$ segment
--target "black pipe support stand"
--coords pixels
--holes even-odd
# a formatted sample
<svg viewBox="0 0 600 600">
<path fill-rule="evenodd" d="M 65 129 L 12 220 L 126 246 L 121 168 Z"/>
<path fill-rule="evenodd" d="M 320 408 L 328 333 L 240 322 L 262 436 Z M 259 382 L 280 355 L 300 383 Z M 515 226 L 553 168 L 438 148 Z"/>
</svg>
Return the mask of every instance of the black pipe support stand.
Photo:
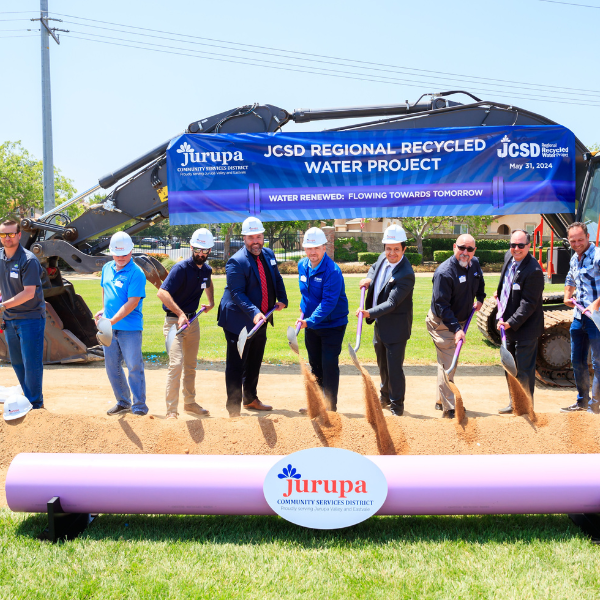
<svg viewBox="0 0 600 600">
<path fill-rule="evenodd" d="M 61 540 L 72 540 L 78 537 L 88 526 L 94 520 L 97 515 L 93 515 L 89 513 L 68 513 L 64 511 L 61 505 L 59 497 L 54 497 L 47 503 L 48 525 L 40 535 L 38 539 L 49 541 L 55 543 Z"/>
<path fill-rule="evenodd" d="M 591 538 L 592 543 L 600 545 L 600 513 L 578 513 L 576 514 L 568 514 L 568 516 L 574 524 L 578 526 L 582 531 L 585 534 Z"/>
</svg>

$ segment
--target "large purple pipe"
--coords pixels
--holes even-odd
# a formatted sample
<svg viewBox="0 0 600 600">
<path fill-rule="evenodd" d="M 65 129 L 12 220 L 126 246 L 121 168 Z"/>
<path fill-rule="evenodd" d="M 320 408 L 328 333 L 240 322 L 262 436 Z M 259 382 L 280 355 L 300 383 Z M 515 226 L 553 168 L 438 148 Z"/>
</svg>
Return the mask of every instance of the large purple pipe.
<svg viewBox="0 0 600 600">
<path fill-rule="evenodd" d="M 16 512 L 46 512 L 46 502 L 58 495 L 66 512 L 96 513 L 273 515 L 263 495 L 263 481 L 267 472 L 281 456 L 144 455 L 43 454 L 18 454 L 11 463 L 6 480 L 6 494 L 9 507 Z M 600 454 L 572 455 L 470 455 L 448 456 L 374 456 L 368 457 L 381 468 L 388 481 L 388 497 L 378 514 L 389 515 L 563 513 L 600 513 Z"/>
</svg>

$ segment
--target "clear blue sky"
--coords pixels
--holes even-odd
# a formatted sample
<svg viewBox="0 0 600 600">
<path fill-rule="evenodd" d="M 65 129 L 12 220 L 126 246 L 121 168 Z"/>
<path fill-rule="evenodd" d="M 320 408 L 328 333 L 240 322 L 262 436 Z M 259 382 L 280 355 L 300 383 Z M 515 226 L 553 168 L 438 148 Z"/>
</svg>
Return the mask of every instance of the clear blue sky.
<svg viewBox="0 0 600 600">
<path fill-rule="evenodd" d="M 157 38 L 172 35 L 145 32 L 146 38 L 89 26 L 117 27 L 60 16 L 65 22 L 54 25 L 73 32 L 61 36 L 61 46 L 51 42 L 52 98 L 55 164 L 81 191 L 94 185 L 100 176 L 119 167 L 187 128 L 189 122 L 251 102 L 272 103 L 287 110 L 415 101 L 424 92 L 467 89 L 486 100 L 495 100 L 538 112 L 570 128 L 587 145 L 600 142 L 600 87 L 597 34 L 600 20 L 600 0 L 576 0 L 596 9 L 532 0 L 505 0 L 493 3 L 472 0 L 413 2 L 402 0 L 283 3 L 269 0 L 216 2 L 139 0 L 105 0 L 99 4 L 72 0 L 49 0 L 51 16 L 61 14 L 225 41 L 424 70 L 458 74 L 453 76 L 419 72 L 385 72 L 332 64 L 239 52 L 230 43 L 227 50 Z M 39 33 L 28 37 L 6 37 L 38 24 L 21 19 L 38 16 L 34 14 L 0 14 L 0 55 L 2 59 L 2 93 L 0 97 L 0 142 L 20 140 L 33 155 L 42 158 L 40 59 Z M 143 40 L 149 43 L 283 62 L 307 69 L 317 67 L 396 79 L 395 83 L 373 82 L 272 69 L 116 46 L 72 38 L 91 34 Z M 0 12 L 39 10 L 39 0 L 0 0 Z M 322 129 L 325 124 L 287 125 L 287 131 Z M 568 94 L 575 88 L 591 90 Z M 533 84 L 568 90 L 544 89 Z"/>
</svg>

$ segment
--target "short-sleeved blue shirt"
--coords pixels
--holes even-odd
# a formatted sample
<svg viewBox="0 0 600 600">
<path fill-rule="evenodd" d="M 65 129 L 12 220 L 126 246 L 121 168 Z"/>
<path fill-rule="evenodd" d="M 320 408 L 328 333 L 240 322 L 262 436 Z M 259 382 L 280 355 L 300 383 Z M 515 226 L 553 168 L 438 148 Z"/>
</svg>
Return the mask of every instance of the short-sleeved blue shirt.
<svg viewBox="0 0 600 600">
<path fill-rule="evenodd" d="M 187 314 L 193 313 L 197 311 L 202 293 L 210 286 L 212 269 L 209 265 L 205 263 L 199 268 L 193 260 L 193 256 L 176 263 L 171 269 L 167 277 L 162 284 L 161 288 L 167 291 L 182 311 Z M 168 311 L 167 307 L 163 303 L 163 310 Z"/>
<path fill-rule="evenodd" d="M 114 330 L 135 331 L 143 331 L 143 318 L 142 309 L 143 299 L 145 295 L 146 278 L 142 270 L 132 259 L 125 267 L 118 271 L 114 260 L 105 264 L 102 270 L 101 285 L 104 292 L 104 317 L 111 319 L 130 297 L 137 297 L 141 298 L 135 309 L 128 315 L 113 326 Z"/>
</svg>

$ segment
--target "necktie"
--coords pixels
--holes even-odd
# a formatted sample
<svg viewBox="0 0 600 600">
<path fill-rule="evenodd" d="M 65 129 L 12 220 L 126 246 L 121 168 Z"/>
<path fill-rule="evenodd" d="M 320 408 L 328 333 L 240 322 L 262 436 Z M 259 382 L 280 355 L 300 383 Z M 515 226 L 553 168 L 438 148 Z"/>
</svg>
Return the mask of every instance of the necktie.
<svg viewBox="0 0 600 600">
<path fill-rule="evenodd" d="M 513 281 L 517 266 L 517 264 L 514 259 L 505 277 L 498 305 L 498 309 L 497 318 L 499 321 L 502 318 L 510 293 L 512 286 Z"/>
<path fill-rule="evenodd" d="M 377 305 L 379 296 L 384 286 L 388 279 L 391 266 L 388 261 L 386 266 L 382 270 L 378 278 L 376 288 L 376 293 L 373 300 L 374 304 Z"/>
<path fill-rule="evenodd" d="M 268 309 L 268 290 L 267 285 L 266 276 L 262 262 L 260 256 L 256 256 L 257 264 L 260 278 L 261 286 L 262 297 L 261 302 L 261 311 L 263 315 L 267 313 Z"/>
</svg>

